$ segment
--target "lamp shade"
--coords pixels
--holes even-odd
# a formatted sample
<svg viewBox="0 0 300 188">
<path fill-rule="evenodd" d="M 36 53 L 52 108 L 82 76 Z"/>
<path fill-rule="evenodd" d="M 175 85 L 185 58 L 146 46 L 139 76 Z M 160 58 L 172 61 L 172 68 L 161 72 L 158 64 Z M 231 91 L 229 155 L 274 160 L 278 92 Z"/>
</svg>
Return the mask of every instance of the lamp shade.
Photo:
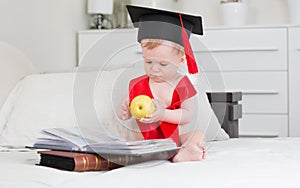
<svg viewBox="0 0 300 188">
<path fill-rule="evenodd" d="M 87 5 L 88 10 L 88 14 L 112 14 L 113 12 L 113 0 L 88 0 L 88 7 Z"/>
</svg>

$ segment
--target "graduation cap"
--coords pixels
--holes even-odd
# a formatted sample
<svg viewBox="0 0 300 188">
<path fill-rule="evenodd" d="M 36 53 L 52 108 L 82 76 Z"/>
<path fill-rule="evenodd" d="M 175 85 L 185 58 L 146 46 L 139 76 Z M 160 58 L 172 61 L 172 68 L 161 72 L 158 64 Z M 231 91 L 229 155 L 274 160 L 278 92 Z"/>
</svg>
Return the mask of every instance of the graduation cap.
<svg viewBox="0 0 300 188">
<path fill-rule="evenodd" d="M 155 9 L 146 7 L 142 7 L 130 5 L 127 5 L 127 9 L 135 28 L 136 27 L 139 27 L 138 34 L 138 42 L 141 42 L 142 39 L 159 39 L 171 41 L 181 45 L 184 47 L 187 63 L 189 73 L 193 74 L 198 72 L 198 68 L 193 53 L 189 40 L 191 33 L 203 35 L 202 20 L 201 16 L 197 16 L 168 11 L 166 10 Z"/>
</svg>

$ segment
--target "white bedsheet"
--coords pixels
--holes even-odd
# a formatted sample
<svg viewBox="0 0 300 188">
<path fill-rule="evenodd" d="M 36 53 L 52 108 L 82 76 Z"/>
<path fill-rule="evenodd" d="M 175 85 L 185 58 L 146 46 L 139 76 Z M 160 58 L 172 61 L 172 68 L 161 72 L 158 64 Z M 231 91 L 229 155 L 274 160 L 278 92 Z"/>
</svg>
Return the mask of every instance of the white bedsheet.
<svg viewBox="0 0 300 188">
<path fill-rule="evenodd" d="M 82 178 L 96 172 L 79 173 L 69 172 L 50 168 L 34 165 L 39 162 L 39 155 L 37 155 L 35 151 L 24 150 L 20 152 L 19 150 L 9 150 L 11 151 L 0 152 L 0 188 L 9 188 L 28 187 L 32 188 L 55 187 L 59 187 L 68 181 L 71 181 L 79 176 Z M 99 172 L 96 173 L 99 174 Z"/>
<path fill-rule="evenodd" d="M 214 142 L 208 144 L 208 156 L 206 160 L 198 162 L 175 163 L 171 163 L 167 161 L 151 162 L 129 166 L 106 172 L 89 172 L 81 173 L 62 171 L 45 167 L 35 166 L 39 159 L 38 155 L 34 151 L 26 152 L 21 152 L 13 151 L 0 153 L 0 166 L 1 170 L 0 181 L 0 187 L 7 188 L 22 187 L 60 187 L 64 188 L 71 187 L 131 187 L 179 187 L 183 188 L 190 187 L 243 188 L 263 187 L 282 188 L 300 187 L 299 170 L 300 172 L 300 138 L 240 138 Z"/>
</svg>

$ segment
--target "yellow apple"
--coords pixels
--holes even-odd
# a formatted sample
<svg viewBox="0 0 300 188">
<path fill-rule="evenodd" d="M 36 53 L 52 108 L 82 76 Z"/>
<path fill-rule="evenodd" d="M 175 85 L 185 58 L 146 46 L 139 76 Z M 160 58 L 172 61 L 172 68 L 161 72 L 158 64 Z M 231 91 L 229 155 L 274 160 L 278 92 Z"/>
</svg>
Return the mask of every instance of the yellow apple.
<svg viewBox="0 0 300 188">
<path fill-rule="evenodd" d="M 155 106 L 152 100 L 149 96 L 145 95 L 137 95 L 131 102 L 130 107 L 130 111 L 133 116 L 137 119 L 145 118 L 147 115 L 152 114 L 155 110 Z"/>
</svg>

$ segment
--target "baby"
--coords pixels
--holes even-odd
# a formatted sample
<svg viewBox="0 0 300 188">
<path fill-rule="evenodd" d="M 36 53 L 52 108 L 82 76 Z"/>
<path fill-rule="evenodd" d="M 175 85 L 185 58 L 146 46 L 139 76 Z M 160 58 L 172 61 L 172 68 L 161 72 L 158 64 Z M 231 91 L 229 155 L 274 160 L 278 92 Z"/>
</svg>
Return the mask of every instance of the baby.
<svg viewBox="0 0 300 188">
<path fill-rule="evenodd" d="M 129 109 L 129 105 L 132 99 L 138 95 L 147 95 L 152 98 L 156 108 L 154 112 L 146 117 L 136 121 L 145 140 L 146 139 L 171 138 L 179 145 L 184 146 L 172 159 L 173 162 L 193 161 L 197 161 L 205 158 L 206 154 L 206 150 L 203 145 L 204 137 L 200 131 L 195 130 L 179 135 L 179 130 L 178 126 L 184 126 L 192 121 L 195 115 L 197 100 L 196 91 L 187 76 L 180 74 L 178 70 L 182 66 L 185 61 L 184 48 L 178 44 L 170 41 L 158 39 L 141 39 L 141 45 L 144 61 L 145 75 L 141 76 L 130 81 L 129 88 L 129 95 L 123 101 L 117 114 L 121 120 L 125 120 L 130 119 L 132 116 Z"/>
<path fill-rule="evenodd" d="M 192 120 L 197 117 L 196 111 L 197 107 L 197 92 L 191 83 L 187 76 L 179 73 L 179 68 L 186 62 L 190 74 L 194 74 L 198 72 L 198 67 L 194 57 L 189 40 L 190 33 L 201 35 L 203 34 L 202 23 L 202 18 L 197 16 L 150 8 L 127 5 L 127 9 L 134 26 L 138 28 L 138 34 L 137 38 L 141 45 L 144 62 L 145 75 L 141 76 L 130 81 L 128 95 L 123 101 L 117 113 L 120 119 L 126 120 L 131 118 L 129 106 L 134 97 L 141 95 L 146 95 L 153 99 L 156 109 L 153 113 L 141 119 L 136 121 L 143 138 L 144 139 L 172 138 L 177 145 L 182 147 L 176 155 L 172 158 L 172 162 L 193 161 L 197 161 L 205 158 L 206 154 L 206 150 L 203 145 L 204 137 L 200 130 L 191 130 L 180 133 L 179 126 L 186 127 L 190 127 Z"/>
</svg>

